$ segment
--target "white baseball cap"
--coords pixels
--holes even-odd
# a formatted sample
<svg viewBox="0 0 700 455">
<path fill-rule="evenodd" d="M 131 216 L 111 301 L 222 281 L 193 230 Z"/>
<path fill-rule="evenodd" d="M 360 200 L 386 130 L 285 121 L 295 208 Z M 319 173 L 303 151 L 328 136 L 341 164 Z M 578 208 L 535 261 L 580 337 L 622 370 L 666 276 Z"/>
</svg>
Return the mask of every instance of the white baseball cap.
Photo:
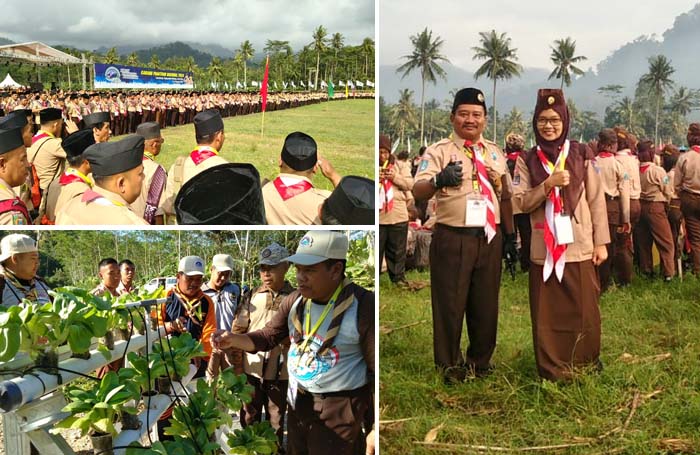
<svg viewBox="0 0 700 455">
<path fill-rule="evenodd" d="M 232 271 L 234 267 L 234 263 L 233 259 L 230 255 L 226 254 L 218 254 L 213 257 L 212 264 L 214 268 L 218 271 Z"/>
<path fill-rule="evenodd" d="M 197 256 L 186 256 L 180 260 L 178 268 L 178 272 L 181 272 L 188 276 L 200 275 L 204 275 L 204 260 Z"/>
<path fill-rule="evenodd" d="M 24 234 L 11 234 L 4 237 L 0 241 L 0 263 L 13 256 L 11 255 L 32 252 L 37 252 L 38 250 L 34 239 Z"/>
<path fill-rule="evenodd" d="M 310 231 L 301 239 L 295 254 L 287 258 L 287 261 L 293 263 L 301 265 L 314 265 L 329 259 L 337 259 L 342 260 L 346 259 L 348 248 L 348 238 L 342 232 L 328 231 Z"/>
</svg>

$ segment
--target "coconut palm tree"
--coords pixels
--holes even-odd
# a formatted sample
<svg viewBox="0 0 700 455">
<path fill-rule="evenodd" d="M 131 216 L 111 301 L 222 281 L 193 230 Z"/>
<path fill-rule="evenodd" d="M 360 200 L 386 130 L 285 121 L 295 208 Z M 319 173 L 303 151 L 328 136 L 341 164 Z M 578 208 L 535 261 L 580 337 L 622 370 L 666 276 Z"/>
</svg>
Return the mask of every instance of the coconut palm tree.
<svg viewBox="0 0 700 455">
<path fill-rule="evenodd" d="M 369 62 L 375 60 L 372 58 L 371 60 L 369 57 L 374 55 L 375 43 L 373 39 L 369 38 L 365 38 L 360 46 L 361 51 L 365 58 L 365 69 L 364 73 L 365 77 L 369 77 Z"/>
<path fill-rule="evenodd" d="M 221 79 L 223 75 L 220 58 L 218 57 L 213 57 L 208 68 L 208 72 L 214 83 L 217 90 L 218 88 L 218 84 Z"/>
<path fill-rule="evenodd" d="M 393 130 L 399 134 L 399 142 L 403 143 L 405 134 L 407 130 L 415 128 L 417 125 L 417 119 L 414 105 L 412 97 L 414 92 L 408 89 L 402 89 L 400 92 L 400 97 L 398 103 L 391 108 L 389 123 Z"/>
<path fill-rule="evenodd" d="M 149 63 L 149 67 L 152 68 L 159 68 L 161 65 L 160 60 L 157 54 L 152 54 L 151 59 Z"/>
<path fill-rule="evenodd" d="M 688 89 L 682 85 L 673 95 L 670 102 L 670 110 L 679 114 L 683 117 L 687 116 L 691 111 L 698 108 L 698 95 L 697 91 Z"/>
<path fill-rule="evenodd" d="M 325 51 L 327 48 L 328 41 L 326 37 L 327 35 L 327 30 L 321 25 L 319 25 L 312 35 L 313 41 L 309 45 L 315 50 L 317 55 L 316 70 L 314 88 L 318 90 L 318 80 L 320 65 L 320 59 L 321 53 Z"/>
<path fill-rule="evenodd" d="M 634 101 L 628 97 L 624 97 L 615 104 L 615 109 L 618 113 L 620 117 L 626 120 L 626 127 L 627 131 L 632 132 L 634 131 L 634 114 L 635 110 Z"/>
<path fill-rule="evenodd" d="M 472 47 L 474 55 L 473 60 L 485 60 L 485 62 L 479 67 L 474 75 L 475 80 L 484 75 L 493 81 L 493 141 L 497 143 L 497 121 L 496 98 L 496 85 L 498 80 L 505 80 L 520 75 L 522 71 L 522 66 L 516 63 L 517 57 L 516 53 L 517 49 L 511 48 L 511 39 L 507 37 L 505 33 L 497 34 L 494 29 L 489 32 L 479 32 L 480 37 L 481 47 Z"/>
<path fill-rule="evenodd" d="M 550 57 L 551 61 L 555 64 L 555 68 L 549 76 L 547 80 L 551 80 L 552 78 L 561 79 L 561 90 L 565 83 L 568 88 L 572 82 L 571 73 L 581 76 L 585 72 L 573 64 L 577 63 L 588 59 L 584 56 L 574 56 L 576 46 L 576 42 L 569 37 L 566 38 L 554 41 L 554 46 L 551 46 L 552 52 Z"/>
<path fill-rule="evenodd" d="M 654 138 L 655 142 L 655 146 L 658 145 L 658 137 L 659 113 L 661 105 L 661 101 L 665 92 L 673 87 L 674 83 L 671 76 L 675 71 L 670 62 L 663 54 L 648 58 L 649 64 L 649 71 L 640 78 L 640 82 L 648 85 L 649 89 L 649 93 L 654 95 L 656 99 L 655 128 L 655 133 Z"/>
<path fill-rule="evenodd" d="M 332 81 L 334 79 L 335 73 L 337 66 L 338 56 L 338 52 L 342 50 L 344 45 L 344 41 L 345 37 L 340 33 L 334 33 L 331 38 L 330 43 L 330 47 L 334 52 L 334 61 L 333 68 L 331 74 L 330 80 Z"/>
<path fill-rule="evenodd" d="M 398 72 L 403 72 L 402 79 L 415 70 L 420 70 L 422 84 L 421 97 L 420 143 L 423 144 L 424 132 L 424 105 L 425 87 L 426 81 L 436 84 L 436 75 L 446 80 L 446 74 L 444 70 L 437 62 L 442 61 L 449 63 L 448 59 L 440 53 L 440 49 L 444 42 L 438 35 L 433 40 L 432 33 L 426 27 L 422 32 L 410 37 L 413 48 L 412 53 L 401 57 L 407 61 L 396 70 Z"/>
<path fill-rule="evenodd" d="M 255 51 L 252 44 L 249 40 L 244 40 L 246 41 L 242 42 L 238 51 L 241 57 L 243 63 L 244 75 L 244 85 L 247 89 L 247 61 L 253 57 Z"/>
<path fill-rule="evenodd" d="M 523 119 L 523 113 L 514 106 L 505 118 L 504 121 L 504 133 L 514 133 L 518 134 L 525 135 L 527 129 L 525 121 Z"/>
<path fill-rule="evenodd" d="M 113 47 L 109 49 L 109 51 L 105 54 L 105 58 L 104 60 L 106 64 L 116 64 L 120 63 L 119 55 L 118 55 L 115 47 Z"/>
<path fill-rule="evenodd" d="M 126 63 L 127 65 L 132 66 L 140 66 L 140 62 L 138 56 L 136 52 L 132 52 L 128 57 Z"/>
</svg>

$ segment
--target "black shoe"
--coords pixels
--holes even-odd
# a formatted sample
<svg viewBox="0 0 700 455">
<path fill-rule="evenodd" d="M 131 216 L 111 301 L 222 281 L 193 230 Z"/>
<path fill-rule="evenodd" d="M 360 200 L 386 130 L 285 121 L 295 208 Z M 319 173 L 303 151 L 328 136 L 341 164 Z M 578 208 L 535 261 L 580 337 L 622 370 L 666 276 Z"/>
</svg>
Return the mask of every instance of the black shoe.
<svg viewBox="0 0 700 455">
<path fill-rule="evenodd" d="M 443 374 L 443 380 L 446 385 L 454 385 L 459 384 L 464 382 L 467 376 L 468 372 L 467 368 L 460 366 L 452 366 L 444 369 Z"/>
<path fill-rule="evenodd" d="M 495 369 L 493 365 L 490 364 L 484 367 L 474 367 L 472 368 L 473 374 L 474 377 L 479 378 L 484 378 L 490 375 L 494 372 Z"/>
</svg>

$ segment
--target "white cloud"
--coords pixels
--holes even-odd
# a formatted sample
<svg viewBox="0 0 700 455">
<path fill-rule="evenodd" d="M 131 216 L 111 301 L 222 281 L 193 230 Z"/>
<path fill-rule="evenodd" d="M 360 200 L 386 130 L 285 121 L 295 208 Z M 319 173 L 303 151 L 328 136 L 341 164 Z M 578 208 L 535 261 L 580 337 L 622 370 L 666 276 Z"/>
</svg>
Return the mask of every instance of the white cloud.
<svg viewBox="0 0 700 455">
<path fill-rule="evenodd" d="M 95 31 L 99 29 L 99 25 L 96 19 L 89 16 L 81 18 L 77 24 L 72 25 L 68 27 L 67 31 L 74 34 L 78 34 Z"/>
</svg>

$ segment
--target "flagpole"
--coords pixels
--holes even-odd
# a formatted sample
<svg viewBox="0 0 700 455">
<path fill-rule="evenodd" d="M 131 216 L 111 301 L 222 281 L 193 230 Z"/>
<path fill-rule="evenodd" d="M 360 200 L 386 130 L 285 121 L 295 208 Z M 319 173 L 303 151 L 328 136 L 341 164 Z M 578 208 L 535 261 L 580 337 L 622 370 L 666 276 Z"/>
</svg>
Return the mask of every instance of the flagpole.
<svg viewBox="0 0 700 455">
<path fill-rule="evenodd" d="M 265 69 L 264 76 L 261 88 L 262 106 L 261 132 L 261 139 L 264 135 L 264 118 L 266 109 L 267 95 L 268 72 L 269 70 L 269 54 L 266 59 L 266 64 Z"/>
</svg>

